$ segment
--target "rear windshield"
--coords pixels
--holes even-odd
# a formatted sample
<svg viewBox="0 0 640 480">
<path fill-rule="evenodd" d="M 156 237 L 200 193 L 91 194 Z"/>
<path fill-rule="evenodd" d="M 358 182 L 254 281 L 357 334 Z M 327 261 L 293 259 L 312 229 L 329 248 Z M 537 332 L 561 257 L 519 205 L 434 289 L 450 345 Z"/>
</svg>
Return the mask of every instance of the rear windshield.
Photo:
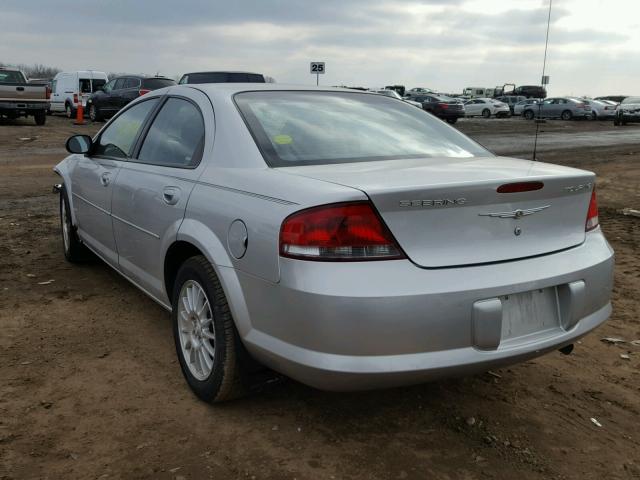
<svg viewBox="0 0 640 480">
<path fill-rule="evenodd" d="M 25 80 L 21 72 L 17 71 L 0 71 L 0 83 L 24 83 Z"/>
<path fill-rule="evenodd" d="M 211 83 L 265 83 L 264 75 L 259 74 L 223 72 L 203 72 L 201 73 L 193 73 L 185 75 L 181 80 L 180 83 L 196 84 Z"/>
<path fill-rule="evenodd" d="M 399 102 L 384 96 L 363 93 L 286 91 L 239 92 L 234 98 L 267 163 L 273 167 L 389 160 L 428 157 L 460 157 L 491 156 L 492 154 L 464 135 L 426 112 L 404 102 Z"/>
<path fill-rule="evenodd" d="M 635 104 L 640 103 L 640 97 L 627 97 L 621 102 L 624 104 Z"/>
<path fill-rule="evenodd" d="M 92 80 L 93 90 L 96 91 L 100 88 L 101 88 L 106 84 L 106 80 L 104 79 L 94 79 Z"/>
<path fill-rule="evenodd" d="M 177 84 L 173 79 L 158 78 L 143 79 L 143 87 L 147 89 L 153 90 L 167 87 L 172 86 Z"/>
</svg>

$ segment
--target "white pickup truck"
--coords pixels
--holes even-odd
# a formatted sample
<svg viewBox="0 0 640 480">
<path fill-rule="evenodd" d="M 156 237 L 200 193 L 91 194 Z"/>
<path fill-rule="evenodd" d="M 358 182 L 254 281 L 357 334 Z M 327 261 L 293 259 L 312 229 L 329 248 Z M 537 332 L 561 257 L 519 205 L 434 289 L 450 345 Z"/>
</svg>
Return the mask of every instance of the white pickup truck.
<svg viewBox="0 0 640 480">
<path fill-rule="evenodd" d="M 38 84 L 28 83 L 24 74 L 19 70 L 11 69 L 0 67 L 0 117 L 5 117 L 11 119 L 15 119 L 21 117 L 33 116 L 37 125 L 44 125 L 46 120 L 46 113 L 49 107 L 50 90 L 47 84 Z"/>
</svg>

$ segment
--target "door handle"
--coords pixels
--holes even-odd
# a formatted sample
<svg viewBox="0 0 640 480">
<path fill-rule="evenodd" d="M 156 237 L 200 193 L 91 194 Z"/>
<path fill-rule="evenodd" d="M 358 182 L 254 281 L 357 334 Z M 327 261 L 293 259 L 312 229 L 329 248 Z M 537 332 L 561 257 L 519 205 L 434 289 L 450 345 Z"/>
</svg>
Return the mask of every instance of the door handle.
<svg viewBox="0 0 640 480">
<path fill-rule="evenodd" d="M 169 205 L 174 205 L 178 203 L 180 196 L 180 190 L 176 187 L 165 187 L 163 191 L 163 195 L 162 197 L 164 202 Z"/>
<path fill-rule="evenodd" d="M 19 91 L 24 91 L 24 87 L 16 87 L 16 90 Z"/>
<path fill-rule="evenodd" d="M 106 187 L 107 186 L 109 185 L 111 179 L 111 175 L 109 172 L 105 172 L 101 174 L 100 180 L 101 184 Z"/>
</svg>

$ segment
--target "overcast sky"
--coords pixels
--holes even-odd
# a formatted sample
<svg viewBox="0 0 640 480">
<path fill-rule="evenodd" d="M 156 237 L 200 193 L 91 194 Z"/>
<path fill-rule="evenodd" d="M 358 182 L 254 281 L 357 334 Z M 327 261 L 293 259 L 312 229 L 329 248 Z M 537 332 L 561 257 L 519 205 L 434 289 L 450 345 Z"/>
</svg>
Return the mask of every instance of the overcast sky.
<svg viewBox="0 0 640 480">
<path fill-rule="evenodd" d="M 377 87 L 392 84 L 428 87 L 447 92 L 460 92 L 466 86 L 491 87 L 505 83 L 532 84 L 540 83 L 546 27 L 548 0 L 253 0 L 108 0 L 2 0 L 0 7 L 0 63 L 42 63 L 67 70 L 90 69 L 114 72 L 161 74 L 174 77 L 193 70 L 245 70 L 265 73 L 284 83 L 315 84 L 315 77 L 309 74 L 309 61 L 326 61 L 327 74 L 321 77 L 321 84 Z M 555 0 L 553 4 L 547 72 L 551 76 L 550 94 L 596 95 L 617 94 L 640 94 L 640 0 Z"/>
</svg>

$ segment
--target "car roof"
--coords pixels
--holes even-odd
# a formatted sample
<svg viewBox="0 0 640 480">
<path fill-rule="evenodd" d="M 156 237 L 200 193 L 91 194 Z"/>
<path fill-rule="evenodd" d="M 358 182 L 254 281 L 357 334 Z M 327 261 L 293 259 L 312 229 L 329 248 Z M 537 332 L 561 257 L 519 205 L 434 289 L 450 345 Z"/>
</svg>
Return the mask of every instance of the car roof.
<svg viewBox="0 0 640 480">
<path fill-rule="evenodd" d="M 356 94 L 374 94 L 376 93 L 337 87 L 320 87 L 308 85 L 295 85 L 267 83 L 205 83 L 201 84 L 184 84 L 172 88 L 194 88 L 200 90 L 209 95 L 230 97 L 241 92 L 266 91 L 306 91 L 329 92 L 340 92 Z"/>
<path fill-rule="evenodd" d="M 170 80 L 174 81 L 174 80 L 168 77 L 160 76 L 150 76 L 138 74 L 125 74 L 114 77 L 112 79 L 126 78 L 133 78 L 145 80 L 146 79 L 163 79 Z"/>
<path fill-rule="evenodd" d="M 188 72 L 182 75 L 182 76 L 186 75 L 203 74 L 224 73 L 230 73 L 249 74 L 258 75 L 262 75 L 264 74 L 254 72 L 244 71 L 240 71 L 218 70 L 213 70 L 211 71 L 206 71 Z"/>
</svg>

